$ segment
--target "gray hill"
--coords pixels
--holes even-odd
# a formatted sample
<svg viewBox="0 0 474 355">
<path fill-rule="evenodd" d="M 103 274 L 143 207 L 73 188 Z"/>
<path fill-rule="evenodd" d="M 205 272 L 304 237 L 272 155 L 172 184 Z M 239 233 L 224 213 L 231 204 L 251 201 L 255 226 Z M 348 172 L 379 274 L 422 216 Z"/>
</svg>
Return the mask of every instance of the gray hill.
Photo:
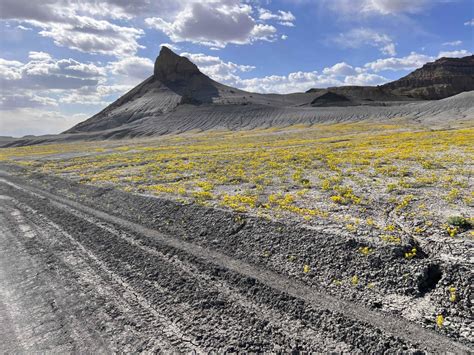
<svg viewBox="0 0 474 355">
<path fill-rule="evenodd" d="M 325 89 L 312 89 L 307 92 L 283 95 L 250 93 L 218 83 L 202 73 L 194 63 L 163 47 L 155 63 L 153 75 L 100 112 L 94 116 L 65 132 L 74 134 L 100 132 L 103 137 L 128 137 L 186 131 L 192 129 L 212 129 L 219 128 L 242 129 L 248 127 L 271 126 L 277 122 L 285 125 L 304 122 L 313 123 L 327 120 L 336 121 L 343 121 L 375 117 L 380 118 L 384 115 L 389 118 L 411 109 L 413 105 L 403 108 L 401 106 L 421 100 L 426 97 L 444 98 L 451 94 L 474 89 L 472 73 L 474 69 L 473 57 L 454 59 L 443 58 L 427 65 L 404 78 L 384 86 L 372 87 L 350 86 Z M 347 111 L 346 106 L 361 106 Z"/>
<path fill-rule="evenodd" d="M 327 122 L 340 122 L 364 120 L 368 119 L 382 121 L 395 118 L 400 118 L 433 124 L 472 120 L 473 116 L 474 91 L 462 92 L 474 89 L 472 82 L 473 56 L 454 60 L 445 58 L 434 63 L 434 72 L 431 65 L 427 65 L 404 78 L 384 86 L 372 87 L 351 86 L 322 89 L 311 89 L 306 92 L 282 95 L 251 93 L 224 85 L 213 80 L 204 74 L 189 59 L 179 56 L 164 46 L 155 63 L 153 75 L 88 120 L 80 123 L 60 135 L 16 139 L 0 143 L 4 146 L 34 144 L 57 141 L 92 139 L 127 138 L 185 132 L 192 130 L 228 129 L 235 130 Z M 439 101 L 428 101 L 421 99 L 426 92 L 432 93 L 431 87 L 444 88 L 435 90 L 437 96 L 445 99 Z M 451 65 L 458 62 L 456 72 L 451 81 L 448 72 L 452 71 Z M 461 94 L 446 98 L 444 97 L 459 90 Z M 437 75 L 428 74 L 424 67 Z M 440 69 L 445 63 L 449 69 Z M 429 78 L 434 78 L 431 85 Z"/>
</svg>

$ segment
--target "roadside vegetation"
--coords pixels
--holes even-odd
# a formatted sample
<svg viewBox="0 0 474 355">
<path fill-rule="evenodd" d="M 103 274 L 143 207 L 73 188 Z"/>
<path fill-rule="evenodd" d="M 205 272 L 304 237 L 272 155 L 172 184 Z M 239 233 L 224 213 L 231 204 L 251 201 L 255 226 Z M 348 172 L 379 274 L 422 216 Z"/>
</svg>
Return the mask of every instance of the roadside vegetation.
<svg viewBox="0 0 474 355">
<path fill-rule="evenodd" d="M 264 129 L 238 132 L 218 131 L 122 141 L 43 145 L 0 150 L 0 160 L 28 166 L 30 170 L 61 176 L 87 184 L 116 187 L 132 193 L 148 194 L 181 201 L 234 210 L 238 213 L 251 213 L 266 218 L 292 220 L 311 225 L 338 225 L 349 233 L 369 232 L 383 242 L 397 244 L 406 233 L 420 236 L 436 232 L 450 238 L 459 236 L 474 237 L 472 232 L 474 199 L 473 179 L 474 149 L 474 129 L 430 130 L 413 126 L 363 123 L 350 123 Z M 407 260 L 416 256 L 416 252 L 408 251 Z"/>
</svg>

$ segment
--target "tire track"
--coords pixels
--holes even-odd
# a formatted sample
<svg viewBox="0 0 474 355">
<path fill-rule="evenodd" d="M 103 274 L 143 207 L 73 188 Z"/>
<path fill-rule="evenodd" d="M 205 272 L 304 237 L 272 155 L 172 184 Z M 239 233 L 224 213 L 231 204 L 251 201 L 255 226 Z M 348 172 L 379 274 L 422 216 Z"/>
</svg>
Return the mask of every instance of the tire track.
<svg viewBox="0 0 474 355">
<path fill-rule="evenodd" d="M 63 289 L 58 287 L 49 279 L 48 267 L 35 256 L 28 253 L 23 244 L 25 238 L 31 239 L 36 237 L 30 222 L 25 220 L 18 209 L 7 209 L 7 202 L 0 208 L 0 242 L 0 291 L 3 308 L 0 313 L 3 323 L 9 328 L 7 333 L 0 328 L 0 333 L 4 338 L 0 344 L 0 352 L 5 353 L 48 351 L 60 352 L 87 351 L 106 353 L 106 348 L 97 334 L 87 332 L 81 319 L 75 318 L 70 311 L 70 307 L 61 307 L 56 301 L 68 298 Z M 22 235 L 21 231 L 27 228 L 28 236 Z"/>
<path fill-rule="evenodd" d="M 176 239 L 140 225 L 78 203 L 55 195 L 49 192 L 30 186 L 21 186 L 5 179 L 0 179 L 0 181 L 16 189 L 53 201 L 59 207 L 67 211 L 74 209 L 98 219 L 121 227 L 148 238 L 158 241 L 164 245 L 176 249 L 237 273 L 246 277 L 254 279 L 269 287 L 304 301 L 318 309 L 328 310 L 337 314 L 341 314 L 356 321 L 366 323 L 396 337 L 402 338 L 411 343 L 420 345 L 435 352 L 471 352 L 472 350 L 467 346 L 460 344 L 432 331 L 423 328 L 400 318 L 385 315 L 346 301 L 336 299 L 297 281 L 291 280 L 269 270 L 263 270 L 223 254 L 191 243 Z"/>
<path fill-rule="evenodd" d="M 341 342 L 335 343 L 326 338 L 321 335 L 321 331 L 314 329 L 309 325 L 305 324 L 263 304 L 258 304 L 247 297 L 240 294 L 237 289 L 228 284 L 225 280 L 212 277 L 207 274 L 202 272 L 199 268 L 191 263 L 186 263 L 178 257 L 171 258 L 158 250 L 142 244 L 140 240 L 135 238 L 130 234 L 116 229 L 111 225 L 76 210 L 70 209 L 69 212 L 82 219 L 99 227 L 121 239 L 125 240 L 132 246 L 140 249 L 151 255 L 157 257 L 164 263 L 169 264 L 177 270 L 188 275 L 193 278 L 202 280 L 213 287 L 217 289 L 219 293 L 229 299 L 229 301 L 240 306 L 250 312 L 256 314 L 259 318 L 267 321 L 274 326 L 280 328 L 289 339 L 296 335 L 290 331 L 296 329 L 298 334 L 305 339 L 310 340 L 319 345 L 324 344 L 325 349 L 335 349 L 348 352 L 354 349 Z M 63 206 L 55 202 L 52 203 L 62 208 Z"/>
<path fill-rule="evenodd" d="M 153 335 L 149 335 L 152 340 L 147 351 L 155 351 L 164 350 L 173 352 L 190 351 L 204 353 L 204 350 L 193 344 L 192 340 L 187 337 L 168 317 L 160 312 L 155 305 L 151 305 L 146 298 L 134 290 L 132 286 L 110 269 L 98 258 L 71 235 L 57 224 L 30 207 L 22 204 L 21 209 L 33 216 L 29 221 L 32 225 L 25 227 L 24 220 L 19 210 L 15 210 L 14 215 L 17 219 L 21 219 L 20 232 L 27 229 L 28 238 L 41 237 L 48 244 L 65 243 L 62 241 L 52 240 L 51 236 L 59 233 L 73 246 L 73 250 L 64 250 L 57 256 L 68 270 L 76 275 L 80 283 L 85 285 L 89 284 L 96 285 L 94 291 L 118 308 L 122 314 L 130 314 L 129 319 L 138 318 L 146 319 L 150 326 L 155 330 Z M 140 338 L 144 336 L 138 331 L 134 336 Z M 99 270 L 94 270 L 90 265 L 94 265 Z M 115 290 L 110 284 L 115 285 L 119 290 Z M 132 314 L 131 309 L 135 310 Z"/>
</svg>

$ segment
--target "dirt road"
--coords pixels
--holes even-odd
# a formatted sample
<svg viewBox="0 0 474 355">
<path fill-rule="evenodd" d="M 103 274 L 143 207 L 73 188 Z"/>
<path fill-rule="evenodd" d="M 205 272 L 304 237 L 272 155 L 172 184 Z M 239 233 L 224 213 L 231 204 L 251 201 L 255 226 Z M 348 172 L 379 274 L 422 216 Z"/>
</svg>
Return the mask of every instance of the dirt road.
<svg viewBox="0 0 474 355">
<path fill-rule="evenodd" d="M 197 351 L 296 351 L 300 350 L 364 352 L 405 350 L 450 351 L 466 353 L 474 350 L 469 344 L 458 342 L 410 321 L 342 299 L 337 299 L 298 280 L 251 263 L 239 257 L 149 227 L 118 215 L 113 208 L 107 211 L 79 202 L 77 190 L 52 191 L 41 187 L 41 181 L 29 181 L 2 170 L 0 179 L 0 353 L 33 351 L 78 352 Z"/>
</svg>

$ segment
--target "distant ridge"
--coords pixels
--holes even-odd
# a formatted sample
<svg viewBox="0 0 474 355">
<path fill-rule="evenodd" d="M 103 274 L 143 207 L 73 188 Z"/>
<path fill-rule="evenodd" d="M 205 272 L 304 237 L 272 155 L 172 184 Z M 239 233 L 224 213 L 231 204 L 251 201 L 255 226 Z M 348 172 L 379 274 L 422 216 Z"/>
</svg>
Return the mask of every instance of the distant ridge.
<svg viewBox="0 0 474 355">
<path fill-rule="evenodd" d="M 382 86 L 382 88 L 390 90 L 393 94 L 422 99 L 433 100 L 441 99 L 467 91 L 474 90 L 474 55 L 461 58 L 447 58 L 445 57 L 429 63 L 400 79 Z"/>
</svg>

